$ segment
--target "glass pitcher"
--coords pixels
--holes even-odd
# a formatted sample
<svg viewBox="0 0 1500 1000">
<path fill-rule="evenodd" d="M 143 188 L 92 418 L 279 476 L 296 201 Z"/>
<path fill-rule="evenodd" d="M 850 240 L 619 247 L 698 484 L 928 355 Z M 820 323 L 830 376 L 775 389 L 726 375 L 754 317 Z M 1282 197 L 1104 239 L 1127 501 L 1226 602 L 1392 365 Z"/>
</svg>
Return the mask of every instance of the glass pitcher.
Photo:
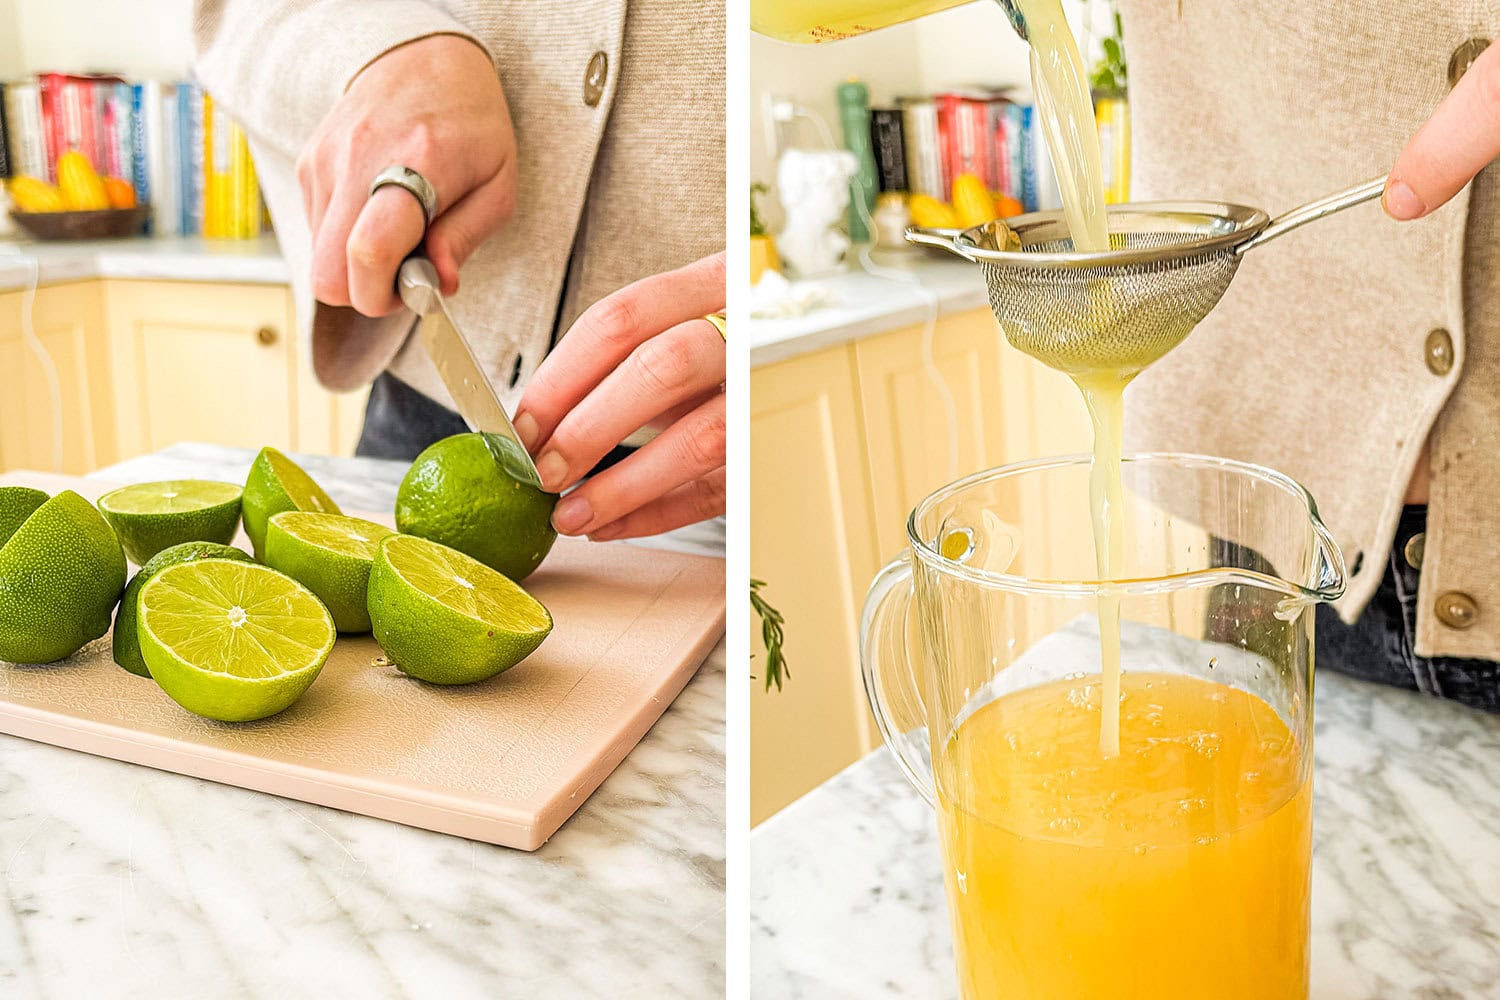
<svg viewBox="0 0 1500 1000">
<path fill-rule="evenodd" d="M 958 6 L 972 0 L 751 0 L 751 28 L 758 33 L 784 41 L 799 43 L 814 43 L 839 40 Z"/>
<path fill-rule="evenodd" d="M 866 690 L 879 727 L 906 776 L 937 812 L 961 993 L 966 1000 L 1217 998 L 1221 1000 L 1306 1000 L 1308 985 L 1314 605 L 1340 596 L 1346 576 L 1338 549 L 1305 489 L 1278 473 L 1249 464 L 1192 455 L 1136 454 L 1123 461 L 1125 557 L 1117 580 L 1097 581 L 1088 507 L 1090 462 L 1086 456 L 1039 460 L 978 473 L 941 489 L 918 504 L 908 519 L 909 549 L 875 578 L 863 613 L 861 654 Z M 1120 601 L 1122 678 L 1118 754 L 1101 742 L 1101 664 L 1097 609 L 1101 595 Z"/>
</svg>

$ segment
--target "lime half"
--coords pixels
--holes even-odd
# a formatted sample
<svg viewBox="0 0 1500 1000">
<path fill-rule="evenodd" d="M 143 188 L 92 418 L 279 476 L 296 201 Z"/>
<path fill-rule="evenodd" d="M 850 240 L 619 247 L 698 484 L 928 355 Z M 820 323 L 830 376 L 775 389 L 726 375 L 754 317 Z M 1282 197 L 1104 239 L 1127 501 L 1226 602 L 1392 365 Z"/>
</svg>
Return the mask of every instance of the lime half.
<svg viewBox="0 0 1500 1000">
<path fill-rule="evenodd" d="M 371 628 L 367 597 L 369 576 L 379 543 L 392 529 L 370 521 L 341 515 L 309 512 L 281 512 L 269 519 L 265 547 L 265 561 L 267 565 L 294 578 L 314 592 L 327 606 L 339 632 L 369 632 Z"/>
<path fill-rule="evenodd" d="M 553 622 L 548 610 L 511 580 L 473 558 L 441 544 L 406 535 L 390 535 L 381 542 L 370 577 L 369 606 L 374 635 L 393 663 L 407 675 L 438 684 L 463 684 L 487 679 L 515 665 L 535 650 L 552 630 Z"/>
<path fill-rule="evenodd" d="M 138 630 L 141 651 L 152 676 L 167 694 L 189 711 L 218 721 L 236 722 L 263 718 L 285 710 L 305 692 L 321 670 L 336 640 L 335 626 L 325 607 L 309 590 L 285 575 L 253 563 L 211 559 L 168 567 L 146 583 L 140 593 Z"/>
<path fill-rule="evenodd" d="M 238 548 L 210 542 L 189 542 L 163 550 L 146 562 L 128 583 L 118 609 L 112 634 L 112 655 L 116 663 L 129 672 L 145 677 L 151 676 L 140 650 L 138 630 L 139 593 L 146 583 L 162 570 L 182 563 L 212 558 L 229 559 L 244 562 L 251 562 L 251 557 Z"/>
<path fill-rule="evenodd" d="M 126 562 L 117 538 L 98 510 L 79 494 L 66 490 L 38 505 L 0 546 L 0 660 L 37 664 L 62 660 L 109 630 L 111 614 L 125 584 Z"/>
<path fill-rule="evenodd" d="M 276 449 L 268 447 L 262 449 L 253 463 L 245 485 L 243 509 L 245 531 L 251 542 L 257 559 L 263 558 L 268 521 L 276 513 L 299 510 L 329 513 L 342 513 L 336 503 L 305 471 Z"/>
<path fill-rule="evenodd" d="M 128 557 L 138 565 L 143 565 L 163 549 L 187 542 L 202 541 L 226 544 L 233 539 L 240 520 L 242 489 L 234 484 L 201 480 L 175 480 L 126 486 L 106 494 L 98 500 L 98 507 L 115 531 Z"/>
</svg>

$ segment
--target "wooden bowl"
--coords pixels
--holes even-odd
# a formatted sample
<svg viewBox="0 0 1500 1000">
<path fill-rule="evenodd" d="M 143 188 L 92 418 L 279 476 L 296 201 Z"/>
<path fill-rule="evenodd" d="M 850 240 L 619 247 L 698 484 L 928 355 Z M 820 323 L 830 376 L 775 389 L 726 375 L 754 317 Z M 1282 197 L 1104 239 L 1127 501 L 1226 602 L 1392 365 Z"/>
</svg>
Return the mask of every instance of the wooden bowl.
<svg viewBox="0 0 1500 1000">
<path fill-rule="evenodd" d="M 150 212 L 150 205 L 140 205 L 132 208 L 38 213 L 11 211 L 10 216 L 20 228 L 38 240 L 88 240 L 139 235 Z"/>
</svg>

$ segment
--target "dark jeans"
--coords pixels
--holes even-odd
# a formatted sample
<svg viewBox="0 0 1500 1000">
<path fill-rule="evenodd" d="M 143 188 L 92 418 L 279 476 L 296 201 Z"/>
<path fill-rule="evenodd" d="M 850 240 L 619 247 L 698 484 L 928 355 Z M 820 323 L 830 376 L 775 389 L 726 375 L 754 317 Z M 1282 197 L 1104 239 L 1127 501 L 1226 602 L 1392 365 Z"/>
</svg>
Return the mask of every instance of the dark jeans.
<svg viewBox="0 0 1500 1000">
<path fill-rule="evenodd" d="M 1318 605 L 1316 614 L 1316 667 L 1449 699 L 1488 712 L 1500 712 L 1500 663 L 1488 660 L 1451 657 L 1420 657 L 1414 651 L 1419 572 L 1410 565 L 1404 552 L 1407 541 L 1425 530 L 1426 507 L 1414 506 L 1403 510 L 1392 550 L 1387 556 L 1384 576 L 1375 595 L 1354 625 L 1345 625 L 1329 605 Z"/>
<path fill-rule="evenodd" d="M 429 445 L 445 437 L 467 432 L 469 428 L 458 414 L 437 403 L 388 373 L 382 373 L 373 381 L 362 430 L 355 452 L 356 456 L 411 461 Z M 633 448 L 619 446 L 612 450 L 589 474 L 594 474 L 620 461 L 633 452 Z"/>
</svg>

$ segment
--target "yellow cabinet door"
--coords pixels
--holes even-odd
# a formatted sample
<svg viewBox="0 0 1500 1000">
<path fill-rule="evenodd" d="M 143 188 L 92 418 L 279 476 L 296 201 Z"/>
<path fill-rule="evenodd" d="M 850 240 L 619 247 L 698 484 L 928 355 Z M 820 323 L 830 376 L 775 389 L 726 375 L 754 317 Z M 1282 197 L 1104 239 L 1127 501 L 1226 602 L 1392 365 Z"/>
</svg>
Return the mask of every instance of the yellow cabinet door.
<svg viewBox="0 0 1500 1000">
<path fill-rule="evenodd" d="M 186 282 L 108 281 L 106 303 L 114 361 L 116 409 L 122 458 L 153 451 L 185 440 L 251 448 L 269 445 L 295 451 L 297 380 L 294 337 L 287 325 L 289 291 L 280 286 L 199 284 Z"/>
<path fill-rule="evenodd" d="M 289 451 L 350 455 L 360 430 L 366 393 L 334 394 L 318 385 L 298 337 L 291 293 L 286 286 L 114 280 L 105 283 L 105 300 L 114 364 L 116 409 L 122 458 L 191 440 L 256 449 L 266 445 Z"/>
<path fill-rule="evenodd" d="M 757 823 L 846 766 L 878 743 L 859 680 L 857 630 L 864 594 L 877 566 L 865 473 L 852 356 L 848 347 L 840 347 L 754 370 L 751 377 L 751 574 L 765 581 L 764 597 L 785 616 L 785 649 L 792 674 L 781 691 L 763 689 L 764 656 L 758 619 L 752 615 L 752 662 L 751 733 L 751 821 Z M 745 581 L 731 581 L 731 593 Z"/>
<path fill-rule="evenodd" d="M 23 291 L 0 294 L 0 422 L 0 471 L 19 468 L 81 474 L 116 460 L 114 418 L 101 301 L 97 282 L 79 282 L 47 286 L 38 290 L 28 315 Z M 28 324 L 36 340 L 27 335 Z"/>
</svg>

